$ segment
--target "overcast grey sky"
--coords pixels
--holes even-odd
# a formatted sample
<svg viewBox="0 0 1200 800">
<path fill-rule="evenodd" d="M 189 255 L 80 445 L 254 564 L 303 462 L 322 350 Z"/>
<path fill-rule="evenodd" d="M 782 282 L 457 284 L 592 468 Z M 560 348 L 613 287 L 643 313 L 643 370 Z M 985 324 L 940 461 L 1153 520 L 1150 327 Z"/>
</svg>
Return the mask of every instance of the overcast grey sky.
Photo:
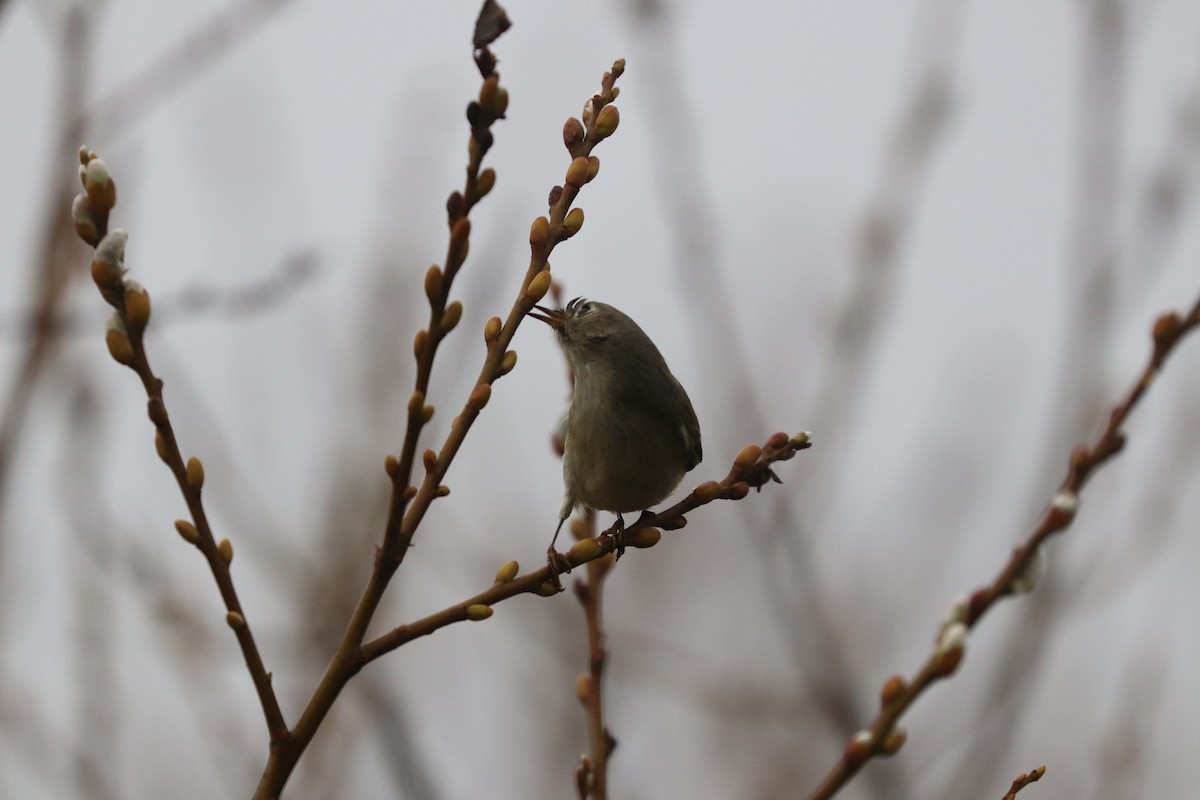
<svg viewBox="0 0 1200 800">
<path fill-rule="evenodd" d="M 1164 309 L 1188 307 L 1199 293 L 1200 4 L 1185 1 L 963 2 L 510 3 L 513 28 L 494 45 L 511 104 L 487 159 L 498 185 L 473 213 L 472 254 L 455 287 L 465 318 L 440 355 L 429 399 L 439 410 L 421 446 L 437 446 L 479 371 L 484 320 L 509 308 L 527 264 L 526 230 L 569 164 L 560 136 L 616 57 L 626 57 L 619 132 L 597 149 L 602 171 L 580 194 L 586 225 L 550 259 L 567 297 L 586 295 L 622 308 L 653 337 L 697 405 L 707 458 L 679 489 L 723 475 L 740 447 L 777 431 L 813 430 L 817 446 L 777 469 L 785 484 L 695 512 L 686 529 L 622 561 L 608 584 L 608 723 L 620 742 L 610 770 L 614 797 L 780 797 L 807 794 L 873 713 L 883 679 L 918 667 L 950 599 L 989 581 L 1053 495 L 1072 444 L 1095 433 L 1148 354 L 1150 322 Z M 205 459 L 213 525 L 236 546 L 234 574 L 290 722 L 299 712 L 365 579 L 383 525 L 384 455 L 398 450 L 412 377 L 411 336 L 426 317 L 421 276 L 445 255 L 445 196 L 462 182 L 468 133 L 463 110 L 480 83 L 469 50 L 476 3 L 164 3 L 115 0 L 89 5 L 81 96 L 85 141 L 108 161 L 120 189 L 113 224 L 129 231 L 127 263 L 157 304 L 147 343 L 185 452 Z M 0 494 L 0 797 L 248 797 L 267 753 L 261 716 L 206 566 L 170 529 L 186 509 L 154 451 L 140 386 L 103 351 L 104 308 L 86 276 L 87 250 L 77 246 L 78 274 L 62 305 L 72 324 L 39 374 Z M 867 768 L 844 797 L 999 797 L 1016 774 L 1047 763 L 1044 796 L 1189 798 L 1200 783 L 1198 697 L 1200 341 L 1184 342 L 1130 425 L 1127 450 L 1088 486 L 1075 527 L 1050 547 L 1048 583 L 1028 598 L 1003 604 L 973 632 L 961 673 L 917 703 L 903 754 Z M 453 627 L 373 664 L 343 698 L 290 785 L 288 797 L 566 797 L 587 734 L 573 679 L 587 664 L 582 615 L 571 595 L 504 602 L 486 624 Z M 517 331 L 518 368 L 499 382 L 379 613 L 379 630 L 428 614 L 484 589 L 506 559 L 537 567 L 558 512 L 562 475 L 548 440 L 569 392 L 561 357 L 544 325 Z M 0 152 L 4 153 L 0 397 L 9 398 L 30 341 L 17 322 L 36 304 L 49 223 L 81 141 L 60 143 L 71 63 L 62 46 L 68 1 L 0 4 Z M 181 43 L 225 8 L 259 8 L 234 17 L 230 44 L 172 71 Z"/>
</svg>

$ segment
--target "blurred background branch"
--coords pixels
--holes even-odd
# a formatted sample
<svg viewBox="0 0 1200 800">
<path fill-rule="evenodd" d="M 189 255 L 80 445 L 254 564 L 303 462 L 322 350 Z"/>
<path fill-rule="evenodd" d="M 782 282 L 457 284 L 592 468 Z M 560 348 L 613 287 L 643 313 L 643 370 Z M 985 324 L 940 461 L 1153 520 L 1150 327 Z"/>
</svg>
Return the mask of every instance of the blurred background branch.
<svg viewBox="0 0 1200 800">
<path fill-rule="evenodd" d="M 1200 8 L 1110 0 L 1024 8 L 934 0 L 909 5 L 739 6 L 647 0 L 613 7 L 519 9 L 500 71 L 514 90 L 491 209 L 474 221 L 471 262 L 457 291 L 468 332 L 500 313 L 528 262 L 526 221 L 544 210 L 546 177 L 561 173 L 560 122 L 595 85 L 595 66 L 627 52 L 621 128 L 587 197 L 587 225 L 553 268 L 573 292 L 613 303 L 644 324 L 690 392 L 714 456 L 777 427 L 812 429 L 820 444 L 764 503 L 720 504 L 607 578 L 605 722 L 622 738 L 607 775 L 613 795 L 778 797 L 813 784 L 874 707 L 885 675 L 926 655 L 928 628 L 953 593 L 984 579 L 1038 512 L 1068 444 L 1094 433 L 1105 403 L 1143 356 L 1145 320 L 1194 292 L 1200 249 L 1196 167 Z M 259 1 L 0 3 L 0 140 L 6 159 L 0 374 L 0 716 L 0 796 L 237 797 L 260 776 L 261 724 L 219 608 L 169 526 L 181 508 L 153 453 L 136 397 L 104 356 L 100 326 L 65 208 L 78 183 L 64 162 L 83 141 L 123 162 L 119 226 L 133 230 L 136 263 L 155 267 L 155 346 L 183 435 L 206 460 L 211 513 L 239 544 L 235 567 L 285 709 L 305 702 L 366 576 L 388 495 L 381 459 L 399 445 L 412 372 L 411 335 L 427 316 L 420 279 L 445 250 L 443 191 L 462 177 L 461 97 L 474 86 L 472 4 L 331 6 Z M 1177 615 L 1196 603 L 1200 362 L 1194 348 L 1183 348 L 1133 424 L 1128 450 L 1096 482 L 1070 537 L 1051 549 L 1046 583 L 976 632 L 961 672 L 914 708 L 904 751 L 847 786 L 845 798 L 989 796 L 1032 764 L 1049 763 L 1051 786 L 1114 796 L 1189 796 L 1200 766 L 1170 748 L 1196 726 L 1191 653 L 1200 643 Z M 566 797 L 587 735 L 574 684 L 584 652 L 573 603 L 536 602 L 477 626 L 455 626 L 366 668 L 314 744 L 291 789 L 299 796 Z M 507 560 L 538 563 L 560 499 L 561 473 L 544 442 L 565 405 L 560 357 L 547 337 L 519 334 L 520 368 L 502 381 L 455 466 L 455 493 L 434 506 L 371 635 L 468 597 Z M 464 397 L 483 344 L 467 335 L 447 339 L 430 396 Z M 440 442 L 454 417 L 440 407 L 428 434 Z"/>
</svg>

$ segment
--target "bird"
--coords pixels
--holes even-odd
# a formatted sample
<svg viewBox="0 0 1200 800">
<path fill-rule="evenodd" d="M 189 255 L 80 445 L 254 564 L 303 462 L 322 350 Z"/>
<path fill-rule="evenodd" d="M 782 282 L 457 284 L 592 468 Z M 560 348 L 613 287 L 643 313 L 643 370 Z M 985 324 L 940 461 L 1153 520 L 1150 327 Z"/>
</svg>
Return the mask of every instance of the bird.
<svg viewBox="0 0 1200 800">
<path fill-rule="evenodd" d="M 649 336 L 628 316 L 612 306 L 580 297 L 555 310 L 537 305 L 528 314 L 555 330 L 574 377 L 574 389 L 566 419 L 563 458 L 564 494 L 558 524 L 547 552 L 552 569 L 555 564 L 555 544 L 563 523 L 578 506 L 617 513 L 618 553 L 624 525 L 622 513 L 647 510 L 667 497 L 702 459 L 701 431 L 697 416 L 686 392 Z"/>
</svg>

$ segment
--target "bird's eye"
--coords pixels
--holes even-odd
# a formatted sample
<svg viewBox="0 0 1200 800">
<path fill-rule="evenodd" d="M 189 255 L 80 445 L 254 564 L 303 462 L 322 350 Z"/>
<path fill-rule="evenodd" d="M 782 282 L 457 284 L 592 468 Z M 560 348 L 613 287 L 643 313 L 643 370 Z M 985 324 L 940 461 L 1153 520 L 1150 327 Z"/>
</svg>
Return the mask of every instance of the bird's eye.
<svg viewBox="0 0 1200 800">
<path fill-rule="evenodd" d="M 587 337 L 588 345 L 598 345 L 606 342 L 609 337 L 608 335 L 592 335 Z"/>
</svg>

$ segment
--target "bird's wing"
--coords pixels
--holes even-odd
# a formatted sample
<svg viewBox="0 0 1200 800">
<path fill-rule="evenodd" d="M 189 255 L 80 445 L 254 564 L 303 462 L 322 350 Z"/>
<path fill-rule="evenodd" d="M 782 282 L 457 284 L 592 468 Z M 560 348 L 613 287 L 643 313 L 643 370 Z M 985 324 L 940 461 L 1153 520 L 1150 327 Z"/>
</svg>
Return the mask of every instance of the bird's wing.
<svg viewBox="0 0 1200 800">
<path fill-rule="evenodd" d="M 660 420 L 667 425 L 675 423 L 687 458 L 686 470 L 690 472 L 702 459 L 701 433 L 698 419 L 685 390 L 664 365 L 665 378 L 677 389 L 676 393 L 647 392 L 640 389 L 635 390 L 633 383 L 623 382 L 617 392 L 617 399 L 621 405 Z M 631 376 L 628 381 L 638 380 L 640 376 Z M 682 402 L 671 402 L 678 398 Z"/>
</svg>

